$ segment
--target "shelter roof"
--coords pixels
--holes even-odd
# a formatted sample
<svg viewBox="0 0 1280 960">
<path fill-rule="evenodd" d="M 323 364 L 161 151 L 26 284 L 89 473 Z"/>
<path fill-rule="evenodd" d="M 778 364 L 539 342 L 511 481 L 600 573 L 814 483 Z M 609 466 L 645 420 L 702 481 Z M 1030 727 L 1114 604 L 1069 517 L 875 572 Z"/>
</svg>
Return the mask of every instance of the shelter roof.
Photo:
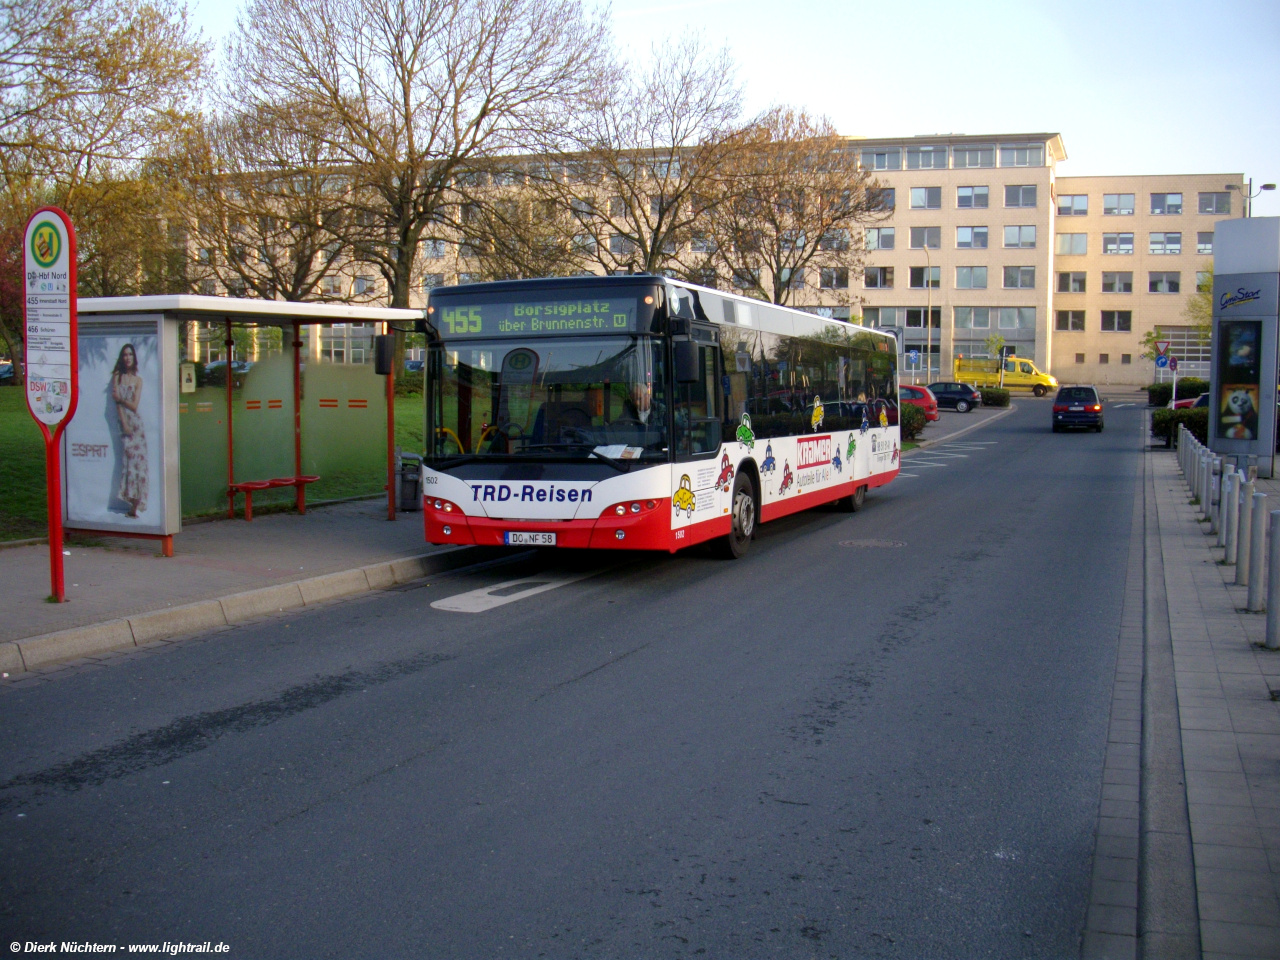
<svg viewBox="0 0 1280 960">
<path fill-rule="evenodd" d="M 158 313 L 189 320 L 271 324 L 291 323 L 314 324 L 381 322 L 415 322 L 423 317 L 423 310 L 380 307 L 357 304 L 298 302 L 192 295 L 159 295 L 151 296 L 88 298 L 78 299 L 77 314 L 84 315 Z"/>
</svg>

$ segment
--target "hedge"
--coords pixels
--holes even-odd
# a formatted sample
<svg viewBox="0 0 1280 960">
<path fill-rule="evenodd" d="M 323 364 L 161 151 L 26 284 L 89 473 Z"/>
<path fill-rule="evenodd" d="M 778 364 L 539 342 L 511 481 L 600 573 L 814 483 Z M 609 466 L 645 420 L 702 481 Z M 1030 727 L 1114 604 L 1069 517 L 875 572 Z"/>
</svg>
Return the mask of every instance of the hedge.
<svg viewBox="0 0 1280 960">
<path fill-rule="evenodd" d="M 1208 408 L 1194 408 L 1172 409 L 1165 407 L 1153 410 L 1151 432 L 1153 437 L 1164 440 L 1167 447 L 1172 446 L 1178 432 L 1177 425 L 1182 422 L 1201 443 L 1207 443 Z"/>
<path fill-rule="evenodd" d="M 980 391 L 983 405 L 991 407 L 1008 407 L 1010 403 L 1010 399 L 1011 395 L 1009 390 L 1001 388 L 989 387 L 982 387 Z"/>
<path fill-rule="evenodd" d="M 1190 377 L 1183 377 L 1177 381 L 1177 399 L 1193 399 L 1209 390 L 1209 382 L 1200 378 Z M 1155 383 L 1147 387 L 1149 405 L 1166 408 L 1173 397 L 1173 382 Z"/>
<path fill-rule="evenodd" d="M 902 440 L 907 441 L 914 440 L 926 426 L 926 416 L 923 410 L 912 404 L 903 403 L 900 408 L 899 419 Z"/>
</svg>

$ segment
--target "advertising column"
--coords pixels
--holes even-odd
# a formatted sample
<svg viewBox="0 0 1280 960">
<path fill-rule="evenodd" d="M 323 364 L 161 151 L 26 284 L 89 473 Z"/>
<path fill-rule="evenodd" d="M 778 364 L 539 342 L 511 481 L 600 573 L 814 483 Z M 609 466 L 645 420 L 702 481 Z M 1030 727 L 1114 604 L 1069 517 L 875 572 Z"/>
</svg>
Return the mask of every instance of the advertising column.
<svg viewBox="0 0 1280 960">
<path fill-rule="evenodd" d="M 1215 226 L 1215 269 L 1213 297 L 1209 441 L 1213 451 L 1228 455 L 1258 455 L 1259 476 L 1273 477 L 1276 444 L 1277 378 L 1277 337 L 1280 314 L 1280 218 L 1252 218 L 1217 222 Z"/>
<path fill-rule="evenodd" d="M 63 567 L 61 499 L 61 479 L 57 452 L 60 435 L 75 411 L 78 399 L 76 281 L 76 247 L 74 230 L 65 212 L 53 207 L 39 209 L 28 222 L 24 238 L 24 328 L 26 395 L 28 408 L 44 436 L 46 451 L 46 474 L 50 559 L 51 599 L 62 603 L 65 599 Z"/>
</svg>

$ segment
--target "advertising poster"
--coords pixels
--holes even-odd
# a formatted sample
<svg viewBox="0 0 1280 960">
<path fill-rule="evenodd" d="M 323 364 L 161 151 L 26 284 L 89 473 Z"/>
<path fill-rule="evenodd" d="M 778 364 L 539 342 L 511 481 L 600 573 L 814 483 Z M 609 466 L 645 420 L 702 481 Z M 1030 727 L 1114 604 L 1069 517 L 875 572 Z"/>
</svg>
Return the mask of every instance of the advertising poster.
<svg viewBox="0 0 1280 960">
<path fill-rule="evenodd" d="M 147 533 L 165 533 L 164 433 L 159 322 L 81 325 L 79 361 L 80 400 L 76 417 L 67 427 L 65 446 L 67 524 L 95 529 L 116 529 Z"/>
<path fill-rule="evenodd" d="M 1261 325 L 1259 321 L 1240 320 L 1224 321 L 1220 323 L 1219 333 L 1221 340 L 1218 359 L 1218 395 L 1215 407 L 1218 423 L 1217 436 L 1225 439 L 1253 441 L 1259 438 L 1259 423 L 1261 370 L 1260 355 Z"/>
</svg>

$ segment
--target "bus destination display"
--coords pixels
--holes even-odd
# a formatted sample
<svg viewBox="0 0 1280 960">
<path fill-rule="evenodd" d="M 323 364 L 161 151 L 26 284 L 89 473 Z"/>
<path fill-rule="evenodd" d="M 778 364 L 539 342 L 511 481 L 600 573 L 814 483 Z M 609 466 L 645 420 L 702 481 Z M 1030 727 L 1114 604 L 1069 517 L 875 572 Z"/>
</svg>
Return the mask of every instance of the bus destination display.
<svg viewBox="0 0 1280 960">
<path fill-rule="evenodd" d="M 547 336 L 567 334 L 626 332 L 634 329 L 638 301 L 633 296 L 566 300 L 534 300 L 460 304 L 454 298 L 442 298 L 437 303 L 433 323 L 442 337 L 478 336 Z"/>
</svg>

